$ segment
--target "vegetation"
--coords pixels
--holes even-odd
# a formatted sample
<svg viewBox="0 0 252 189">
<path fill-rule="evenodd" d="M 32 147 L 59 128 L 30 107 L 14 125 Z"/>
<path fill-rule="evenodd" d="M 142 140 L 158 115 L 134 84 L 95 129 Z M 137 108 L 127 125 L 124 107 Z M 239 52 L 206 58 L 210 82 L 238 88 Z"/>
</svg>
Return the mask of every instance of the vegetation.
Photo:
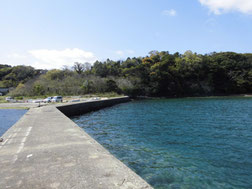
<svg viewBox="0 0 252 189">
<path fill-rule="evenodd" d="M 35 70 L 33 67 L 29 66 L 16 66 L 12 67 L 8 65 L 1 65 L 0 63 L 0 87 L 5 87 L 9 88 L 10 87 L 14 87 L 18 86 L 19 83 L 24 83 L 37 76 L 39 76 L 42 70 Z"/>
<path fill-rule="evenodd" d="M 0 103 L 6 103 L 8 101 L 5 100 L 5 96 L 0 96 Z"/>
<path fill-rule="evenodd" d="M 92 66 L 88 63 L 74 63 L 73 69 L 65 68 L 61 70 L 56 69 L 48 71 L 37 70 L 28 66 L 18 66 L 12 67 L 5 65 L 0 65 L 0 86 L 5 87 L 16 87 L 10 93 L 10 95 L 17 96 L 61 95 L 82 95 L 96 93 L 107 93 L 109 92 L 134 96 L 153 96 L 174 97 L 193 96 L 222 95 L 252 93 L 252 54 L 242 54 L 231 52 L 214 53 L 202 55 L 187 51 L 183 54 L 177 53 L 171 54 L 166 51 L 159 52 L 157 51 L 151 51 L 147 57 L 128 58 L 124 61 L 113 61 L 108 59 L 104 62 L 96 61 Z"/>
</svg>

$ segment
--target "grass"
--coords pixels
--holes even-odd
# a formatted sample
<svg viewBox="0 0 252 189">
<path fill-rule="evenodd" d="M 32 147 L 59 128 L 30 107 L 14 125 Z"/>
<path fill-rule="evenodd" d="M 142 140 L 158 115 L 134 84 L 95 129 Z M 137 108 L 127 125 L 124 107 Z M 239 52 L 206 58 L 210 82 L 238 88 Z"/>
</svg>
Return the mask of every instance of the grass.
<svg viewBox="0 0 252 189">
<path fill-rule="evenodd" d="M 30 108 L 26 107 L 0 107 L 0 109 L 14 109 L 27 110 Z"/>
<path fill-rule="evenodd" d="M 5 101 L 6 96 L 0 96 L 0 103 L 7 103 L 6 99 Z"/>
<path fill-rule="evenodd" d="M 93 97 L 109 97 L 107 98 L 112 97 L 121 97 L 125 95 L 121 95 L 114 92 L 110 92 L 108 93 L 100 93 L 88 94 L 81 96 L 84 97 L 88 98 Z"/>
<path fill-rule="evenodd" d="M 125 95 L 120 95 L 114 92 L 110 92 L 106 93 L 97 93 L 91 94 L 79 95 L 73 96 L 75 95 L 63 96 L 63 100 L 65 101 L 69 101 L 73 99 L 81 99 L 97 97 L 106 98 L 121 97 Z M 39 96 L 18 96 L 13 98 L 16 100 L 20 100 L 25 102 L 26 101 L 30 99 L 44 99 L 50 96 L 56 96 L 54 95 L 43 95 Z M 5 99 L 8 95 L 6 96 L 0 96 L 0 103 L 8 103 Z M 21 108 L 9 108 L 12 109 L 23 109 Z M 0 108 L 3 109 L 9 109 L 7 108 Z"/>
<path fill-rule="evenodd" d="M 125 95 L 120 95 L 114 92 L 108 92 L 106 93 L 97 93 L 81 95 L 61 95 L 57 94 L 59 95 L 52 94 L 54 95 L 49 95 L 33 96 L 18 96 L 13 99 L 17 100 L 21 100 L 36 99 L 44 99 L 50 96 L 60 96 L 67 97 L 76 96 L 85 98 L 98 97 L 118 97 L 123 96 Z M 5 97 L 8 97 L 6 96 L 2 96 L 2 99 L 5 100 Z M 1 101 L 1 96 L 0 99 Z"/>
</svg>

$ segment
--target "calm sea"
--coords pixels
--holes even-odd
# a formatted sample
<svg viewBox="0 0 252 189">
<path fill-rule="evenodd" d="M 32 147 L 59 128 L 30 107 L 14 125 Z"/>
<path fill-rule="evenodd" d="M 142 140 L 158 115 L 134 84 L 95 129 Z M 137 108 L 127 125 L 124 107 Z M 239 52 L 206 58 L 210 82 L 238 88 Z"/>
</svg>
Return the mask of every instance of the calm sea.
<svg viewBox="0 0 252 189">
<path fill-rule="evenodd" d="M 72 118 L 75 122 L 94 138 L 113 154 L 131 168 L 149 183 L 156 188 L 180 188 L 205 189 L 209 188 L 214 189 L 236 189 L 241 188 L 245 189 L 252 188 L 252 98 L 188 98 L 186 99 L 150 100 L 136 101 L 119 105 L 81 116 Z"/>
<path fill-rule="evenodd" d="M 7 109 L 0 109 L 0 136 L 1 136 L 14 124 L 27 112 L 27 110 L 23 110 Z"/>
</svg>

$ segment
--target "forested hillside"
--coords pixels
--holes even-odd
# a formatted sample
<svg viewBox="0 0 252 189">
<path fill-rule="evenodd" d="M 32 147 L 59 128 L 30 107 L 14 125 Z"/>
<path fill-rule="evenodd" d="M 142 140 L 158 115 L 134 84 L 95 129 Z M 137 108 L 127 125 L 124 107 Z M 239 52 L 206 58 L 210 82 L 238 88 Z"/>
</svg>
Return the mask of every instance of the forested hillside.
<svg viewBox="0 0 252 189">
<path fill-rule="evenodd" d="M 8 88 L 11 87 L 15 87 L 20 83 L 24 83 L 34 78 L 39 75 L 40 75 L 41 71 L 42 70 L 35 70 L 33 67 L 29 66 L 16 66 L 12 67 L 8 65 L 1 65 L 0 63 L 0 87 L 4 87 Z"/>
<path fill-rule="evenodd" d="M 13 86 L 17 88 L 10 95 L 19 96 L 48 95 L 78 95 L 90 93 L 95 93 L 114 92 L 134 96 L 153 96 L 172 97 L 195 96 L 218 95 L 223 95 L 247 93 L 252 93 L 252 54 L 240 54 L 232 52 L 211 53 L 203 55 L 194 53 L 187 51 L 183 54 L 176 53 L 172 54 L 166 51 L 159 52 L 157 51 L 151 51 L 147 57 L 129 58 L 123 61 L 117 61 L 107 60 L 103 62 L 97 61 L 92 66 L 88 63 L 75 63 L 73 67 L 60 70 L 52 70 L 40 75 L 41 70 L 36 70 L 31 67 L 23 66 L 10 67 L 2 64 L 0 68 L 1 86 L 9 87 Z"/>
</svg>

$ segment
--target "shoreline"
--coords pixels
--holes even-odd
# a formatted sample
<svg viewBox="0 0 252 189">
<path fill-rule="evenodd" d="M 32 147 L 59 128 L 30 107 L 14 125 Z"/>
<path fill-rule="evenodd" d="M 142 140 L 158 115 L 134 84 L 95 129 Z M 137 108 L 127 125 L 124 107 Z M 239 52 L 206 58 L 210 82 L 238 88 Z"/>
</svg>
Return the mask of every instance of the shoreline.
<svg viewBox="0 0 252 189">
<path fill-rule="evenodd" d="M 219 95 L 201 96 L 194 96 L 176 97 L 159 97 L 143 96 L 139 96 L 129 99 L 136 100 L 141 100 L 154 99 L 152 100 L 161 99 L 179 99 L 196 98 L 200 98 L 202 99 L 207 98 L 205 99 L 212 98 L 252 98 L 252 94 L 232 94 L 230 95 Z M 30 108 L 34 108 L 44 106 L 52 106 L 50 105 L 62 106 L 71 104 L 71 102 L 66 102 L 54 104 L 42 103 L 30 103 L 22 102 L 24 103 L 16 102 L 12 103 L 6 102 L 4 103 L 0 103 L 0 110 L 3 109 L 24 109 L 29 110 Z M 89 101 L 79 101 L 79 103 L 87 102 Z M 100 101 L 102 100 L 106 100 L 104 99 L 100 99 Z M 120 97 L 114 97 L 117 98 L 122 98 Z M 107 99 L 111 99 L 113 98 L 109 98 Z"/>
<path fill-rule="evenodd" d="M 171 97 L 159 97 L 143 96 L 138 96 L 134 98 L 131 98 L 135 100 L 148 99 L 177 99 L 192 98 L 223 98 L 227 97 L 225 98 L 231 97 L 229 98 L 235 97 L 233 98 L 239 97 L 252 98 L 252 94 L 243 94 L 237 95 L 234 94 L 230 95 L 218 95 L 202 96 L 187 96 L 175 97 L 169 96 Z"/>
<path fill-rule="evenodd" d="M 31 108 L 25 107 L 0 107 L 0 110 L 10 109 L 17 110 L 28 110 Z"/>
</svg>

